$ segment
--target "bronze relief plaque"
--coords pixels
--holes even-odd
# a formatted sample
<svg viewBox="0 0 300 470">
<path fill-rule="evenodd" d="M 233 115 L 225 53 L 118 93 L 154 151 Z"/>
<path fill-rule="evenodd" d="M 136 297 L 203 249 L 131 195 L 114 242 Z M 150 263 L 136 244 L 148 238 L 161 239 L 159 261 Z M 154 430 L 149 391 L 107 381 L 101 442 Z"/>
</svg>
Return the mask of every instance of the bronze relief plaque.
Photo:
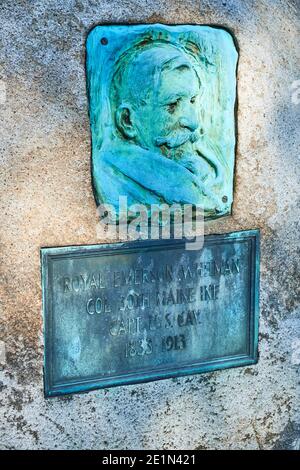
<svg viewBox="0 0 300 470">
<path fill-rule="evenodd" d="M 137 25 L 110 25 L 96 26 L 89 34 L 86 44 L 86 69 L 92 144 L 92 179 L 96 204 L 110 204 L 119 215 L 119 197 L 126 197 L 128 205 L 141 204 L 147 207 L 150 215 L 150 206 L 154 204 L 188 204 L 203 207 L 205 219 L 215 218 L 230 214 L 233 198 L 233 181 L 236 137 L 235 131 L 236 75 L 238 52 L 232 35 L 223 28 L 198 25 L 184 25 L 143 24 Z"/>
</svg>

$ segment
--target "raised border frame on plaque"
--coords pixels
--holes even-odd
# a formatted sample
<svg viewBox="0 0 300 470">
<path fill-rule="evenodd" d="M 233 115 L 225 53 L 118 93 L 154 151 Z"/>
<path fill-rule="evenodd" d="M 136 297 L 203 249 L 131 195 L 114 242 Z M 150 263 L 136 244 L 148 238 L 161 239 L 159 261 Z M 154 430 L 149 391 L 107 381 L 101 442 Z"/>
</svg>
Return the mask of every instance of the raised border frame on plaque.
<svg viewBox="0 0 300 470">
<path fill-rule="evenodd" d="M 83 246 L 41 248 L 42 286 L 45 349 L 44 354 L 44 388 L 46 397 L 181 376 L 256 363 L 258 358 L 259 267 L 259 229 L 218 235 L 206 235 L 203 249 L 195 251 L 185 251 L 185 240 L 162 240 Z M 118 320 L 121 307 L 112 304 L 122 298 L 128 287 L 139 296 L 139 283 L 132 288 L 128 283 L 121 285 L 120 276 L 117 284 L 92 285 L 87 274 L 98 270 L 109 275 L 139 267 L 146 269 L 151 265 L 154 273 L 159 266 L 165 266 L 168 262 L 173 266 L 169 286 L 166 278 L 158 276 L 149 289 L 149 304 L 137 308 L 139 315 L 139 327 L 132 321 L 132 330 Z M 159 297 L 160 305 L 157 309 L 155 291 L 166 292 L 170 285 L 175 288 L 183 282 L 178 272 L 188 273 L 191 266 L 190 278 L 184 280 L 184 286 L 195 291 L 189 306 L 185 292 L 182 296 L 186 303 L 176 303 L 175 294 L 170 297 Z M 163 321 L 157 328 L 143 327 L 155 310 L 161 313 Z M 182 335 L 186 339 L 177 341 L 178 350 L 163 350 L 163 340 Z M 219 279 L 218 297 L 208 290 L 207 300 L 204 295 L 203 285 L 212 285 L 214 275 Z M 98 302 L 98 312 L 93 301 L 106 292 L 111 306 L 105 312 L 105 302 Z M 133 336 L 140 354 L 130 355 L 126 348 Z M 122 304 L 124 317 L 138 318 Z M 212 274 L 213 264 L 215 258 L 217 270 Z M 149 272 L 144 275 L 149 282 Z M 153 299 L 153 309 L 150 303 L 151 295 Z M 231 259 L 236 268 L 231 268 Z M 81 281 L 78 272 L 83 273 Z"/>
</svg>

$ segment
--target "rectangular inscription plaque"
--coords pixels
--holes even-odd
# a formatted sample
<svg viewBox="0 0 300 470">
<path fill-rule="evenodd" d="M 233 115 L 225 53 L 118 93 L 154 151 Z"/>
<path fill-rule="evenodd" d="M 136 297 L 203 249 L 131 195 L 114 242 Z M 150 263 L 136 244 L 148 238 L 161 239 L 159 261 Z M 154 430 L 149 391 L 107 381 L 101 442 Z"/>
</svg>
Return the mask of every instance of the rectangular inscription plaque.
<svg viewBox="0 0 300 470">
<path fill-rule="evenodd" d="M 100 388 L 205 372 L 223 368 L 253 364 L 257 362 L 259 270 L 259 230 L 220 235 L 206 236 L 204 246 L 201 250 L 185 250 L 185 240 L 142 241 L 100 245 L 41 249 L 45 351 L 44 377 L 46 397 Z"/>
</svg>

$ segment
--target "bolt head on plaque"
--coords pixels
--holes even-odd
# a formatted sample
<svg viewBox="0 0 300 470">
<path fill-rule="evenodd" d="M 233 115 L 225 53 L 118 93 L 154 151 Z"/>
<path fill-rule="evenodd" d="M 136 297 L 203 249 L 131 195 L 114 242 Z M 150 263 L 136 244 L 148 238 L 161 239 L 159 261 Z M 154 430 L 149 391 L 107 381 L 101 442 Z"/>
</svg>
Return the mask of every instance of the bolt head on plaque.
<svg viewBox="0 0 300 470">
<path fill-rule="evenodd" d="M 128 204 L 143 204 L 149 207 L 153 204 L 192 204 L 203 208 L 205 218 L 213 218 L 230 214 L 233 197 L 233 184 L 235 141 L 236 68 L 238 55 L 232 36 L 224 29 L 205 26 L 190 25 L 170 26 L 155 24 L 154 25 L 98 26 L 91 31 L 87 40 L 87 58 L 86 62 L 92 142 L 92 173 L 94 193 L 97 205 L 105 203 L 114 206 L 118 215 L 119 196 L 126 196 Z"/>
</svg>

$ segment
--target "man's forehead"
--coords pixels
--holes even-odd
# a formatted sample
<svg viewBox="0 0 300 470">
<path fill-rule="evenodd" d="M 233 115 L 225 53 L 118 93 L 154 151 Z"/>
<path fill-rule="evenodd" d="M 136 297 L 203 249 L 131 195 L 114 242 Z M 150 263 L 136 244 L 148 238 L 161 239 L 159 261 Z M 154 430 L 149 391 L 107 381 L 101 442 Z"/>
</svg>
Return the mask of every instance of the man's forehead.
<svg viewBox="0 0 300 470">
<path fill-rule="evenodd" d="M 195 71 L 192 67 L 186 67 L 184 68 L 175 68 L 171 70 L 165 70 L 161 72 L 160 82 L 159 86 L 158 93 L 159 98 L 163 98 L 177 94 L 179 95 L 192 94 L 198 94 L 200 86 L 199 80 Z"/>
<path fill-rule="evenodd" d="M 192 93 L 197 94 L 199 91 L 199 81 L 193 66 L 191 58 L 184 52 L 173 46 L 163 44 L 146 50 L 139 53 L 133 60 L 128 63 L 123 75 L 121 93 L 123 96 L 127 96 L 130 102 L 136 102 L 136 100 L 141 100 L 145 102 L 150 98 L 151 100 L 164 99 L 162 96 L 169 92 L 176 93 L 187 94 Z"/>
</svg>

